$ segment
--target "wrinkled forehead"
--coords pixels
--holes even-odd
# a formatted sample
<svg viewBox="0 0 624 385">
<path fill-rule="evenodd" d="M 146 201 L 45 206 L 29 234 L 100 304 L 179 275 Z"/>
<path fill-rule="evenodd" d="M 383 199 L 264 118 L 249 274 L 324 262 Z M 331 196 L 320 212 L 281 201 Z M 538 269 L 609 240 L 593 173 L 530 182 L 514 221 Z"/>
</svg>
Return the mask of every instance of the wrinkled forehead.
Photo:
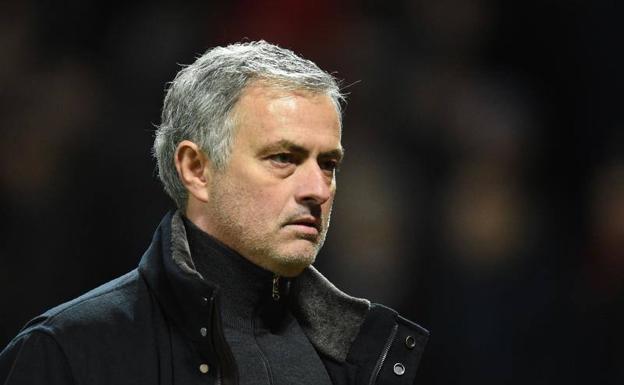
<svg viewBox="0 0 624 385">
<path fill-rule="evenodd" d="M 260 86 L 250 88 L 241 96 L 235 113 L 236 117 L 235 142 L 244 142 L 257 144 L 284 140 L 325 151 L 329 149 L 333 150 L 341 147 L 341 130 L 338 112 L 332 102 L 330 97 L 324 94 L 312 93 L 307 91 L 274 89 Z"/>
<path fill-rule="evenodd" d="M 231 114 L 233 119 L 241 118 L 239 117 L 246 112 L 241 107 L 241 100 L 251 95 L 254 97 L 262 96 L 268 99 L 286 99 L 294 97 L 302 97 L 310 99 L 322 100 L 326 98 L 331 102 L 334 107 L 338 121 L 340 130 L 342 130 L 342 118 L 341 109 L 338 100 L 334 99 L 329 90 L 322 90 L 322 91 L 310 89 L 298 84 L 284 80 L 276 79 L 257 78 L 249 82 L 243 89 L 234 106 Z"/>
</svg>

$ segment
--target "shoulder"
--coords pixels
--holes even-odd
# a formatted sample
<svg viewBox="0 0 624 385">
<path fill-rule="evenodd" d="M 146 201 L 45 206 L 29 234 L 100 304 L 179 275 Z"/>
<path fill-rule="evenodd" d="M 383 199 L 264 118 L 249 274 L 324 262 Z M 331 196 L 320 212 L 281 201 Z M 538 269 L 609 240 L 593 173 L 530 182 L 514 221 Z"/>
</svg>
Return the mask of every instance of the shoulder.
<svg viewBox="0 0 624 385">
<path fill-rule="evenodd" d="M 131 324 L 140 321 L 137 317 L 149 303 L 149 294 L 147 288 L 136 269 L 126 274 L 100 286 L 72 300 L 51 309 L 27 323 L 15 339 L 19 339 L 23 335 L 34 333 L 46 334 L 61 342 L 66 338 L 77 339 L 90 336 L 95 339 L 98 335 L 107 334 L 111 328 L 122 330 L 118 326 Z"/>
<path fill-rule="evenodd" d="M 77 298 L 53 308 L 30 321 L 0 354 L 0 384 L 3 377 L 21 383 L 19 379 L 28 379 L 29 383 L 40 383 L 34 379 L 58 376 L 82 379 L 89 377 L 88 369 L 97 372 L 100 366 L 111 365 L 122 367 L 129 357 L 142 353 L 137 350 L 137 338 L 150 341 L 144 334 L 149 333 L 148 320 L 152 313 L 150 310 L 152 303 L 148 289 L 138 272 L 133 271 L 92 290 Z M 43 383 L 70 383 L 59 378 L 59 382 L 40 382 Z"/>
<path fill-rule="evenodd" d="M 34 331 L 18 335 L 0 354 L 0 383 L 7 384 L 24 384 L 22 383 L 51 385 L 58 384 L 71 384 L 75 383 L 73 374 L 64 351 L 53 337 L 45 333 Z"/>
</svg>

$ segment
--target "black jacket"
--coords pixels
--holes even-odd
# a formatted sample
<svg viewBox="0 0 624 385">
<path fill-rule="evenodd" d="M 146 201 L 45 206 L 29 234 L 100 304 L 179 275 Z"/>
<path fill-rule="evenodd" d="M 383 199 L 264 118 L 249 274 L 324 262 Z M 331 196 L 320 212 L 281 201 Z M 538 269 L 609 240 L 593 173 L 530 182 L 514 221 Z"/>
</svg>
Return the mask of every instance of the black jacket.
<svg viewBox="0 0 624 385">
<path fill-rule="evenodd" d="M 184 228 L 179 214 L 170 214 L 163 219 L 137 269 L 58 307 L 30 321 L 0 355 L 0 383 L 7 385 L 18 384 L 204 384 L 208 383 L 237 384 L 236 364 L 222 334 L 215 287 L 198 277 L 191 258 Z M 292 312 L 322 360 L 334 384 L 412 384 L 429 333 L 423 328 L 403 318 L 391 309 L 348 296 L 336 288 L 311 266 L 292 282 L 290 290 Z"/>
</svg>

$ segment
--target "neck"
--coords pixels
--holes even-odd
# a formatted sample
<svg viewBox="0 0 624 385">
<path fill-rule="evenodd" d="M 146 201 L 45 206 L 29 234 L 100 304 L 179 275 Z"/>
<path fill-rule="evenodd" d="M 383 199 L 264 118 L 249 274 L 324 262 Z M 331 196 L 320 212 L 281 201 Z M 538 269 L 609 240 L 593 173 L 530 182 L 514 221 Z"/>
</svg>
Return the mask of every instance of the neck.
<svg viewBox="0 0 624 385">
<path fill-rule="evenodd" d="M 198 231 L 211 238 L 213 242 L 216 242 L 224 248 L 264 270 L 270 271 L 275 275 L 282 277 L 295 278 L 308 266 L 281 264 L 276 259 L 268 258 L 258 258 L 253 255 L 245 255 L 234 250 L 224 242 L 219 240 L 214 228 L 207 216 L 197 207 L 197 199 L 189 199 L 185 214 L 181 216 L 185 219 L 185 226 L 187 229 L 191 228 L 196 232 Z M 196 255 L 192 254 L 194 260 Z M 199 262 L 195 261 L 196 265 Z"/>
<path fill-rule="evenodd" d="M 254 264 L 201 229 L 185 217 L 184 222 L 187 233 L 187 237 L 192 258 L 197 270 L 205 280 L 213 284 L 219 288 L 220 296 L 224 301 L 228 315 L 235 318 L 248 318 L 258 306 L 267 301 L 280 302 L 284 299 L 288 284 L 288 280 L 277 275 Z"/>
</svg>

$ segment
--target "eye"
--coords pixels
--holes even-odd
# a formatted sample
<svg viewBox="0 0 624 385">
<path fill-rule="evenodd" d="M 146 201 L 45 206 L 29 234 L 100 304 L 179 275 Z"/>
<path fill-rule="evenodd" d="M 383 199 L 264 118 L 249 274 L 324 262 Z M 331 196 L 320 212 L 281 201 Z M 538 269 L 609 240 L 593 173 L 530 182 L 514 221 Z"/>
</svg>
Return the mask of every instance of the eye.
<svg viewBox="0 0 624 385">
<path fill-rule="evenodd" d="M 320 166 L 322 169 L 331 173 L 334 173 L 339 171 L 339 162 L 335 160 L 326 160 L 320 162 Z"/>
<path fill-rule="evenodd" d="M 277 153 L 279 154 L 275 154 L 268 157 L 271 161 L 279 166 L 286 166 L 290 164 L 295 163 L 295 160 L 293 155 L 289 153 Z"/>
</svg>

